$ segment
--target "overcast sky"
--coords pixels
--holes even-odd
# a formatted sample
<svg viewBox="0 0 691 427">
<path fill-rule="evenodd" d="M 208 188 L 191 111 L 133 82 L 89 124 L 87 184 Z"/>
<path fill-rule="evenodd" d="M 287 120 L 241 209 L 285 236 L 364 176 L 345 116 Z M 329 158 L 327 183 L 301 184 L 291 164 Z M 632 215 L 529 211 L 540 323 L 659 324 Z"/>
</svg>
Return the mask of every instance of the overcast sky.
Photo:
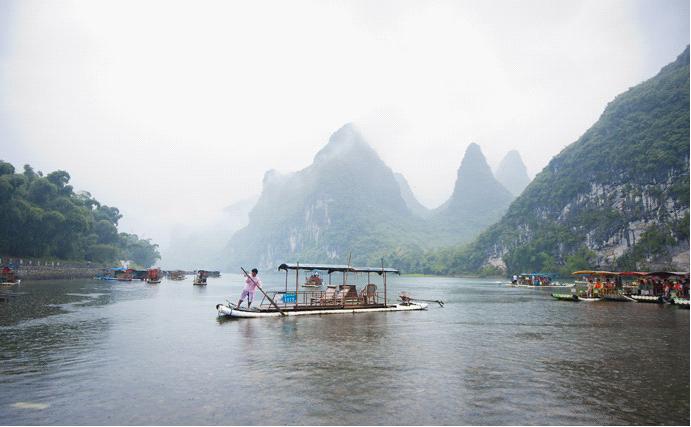
<svg viewBox="0 0 691 427">
<path fill-rule="evenodd" d="M 67 169 L 77 190 L 89 190 L 100 202 L 119 207 L 125 216 L 121 228 L 166 243 L 172 223 L 201 223 L 226 205 L 259 193 L 265 170 L 294 171 L 306 167 L 332 132 L 348 121 L 356 124 L 387 164 L 405 175 L 420 202 L 433 208 L 449 197 L 462 156 L 469 142 L 478 143 L 494 166 L 508 150 L 518 149 L 533 177 L 551 158 L 594 123 L 613 96 L 650 77 L 679 54 L 689 42 L 689 4 L 687 0 L 507 1 L 187 1 L 0 1 L 0 158 L 21 167 L 26 162 L 45 172 Z"/>
</svg>

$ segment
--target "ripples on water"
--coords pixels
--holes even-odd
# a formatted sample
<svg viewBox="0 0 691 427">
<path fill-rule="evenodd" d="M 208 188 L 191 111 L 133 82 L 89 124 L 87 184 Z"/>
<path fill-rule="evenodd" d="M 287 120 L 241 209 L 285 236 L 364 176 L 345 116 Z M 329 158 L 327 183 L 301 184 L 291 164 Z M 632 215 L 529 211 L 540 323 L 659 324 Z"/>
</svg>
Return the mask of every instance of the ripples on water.
<svg viewBox="0 0 691 427">
<path fill-rule="evenodd" d="M 503 287 L 495 283 L 473 279 L 400 277 L 392 281 L 389 296 L 403 288 L 422 298 L 446 300 L 445 308 L 432 307 L 426 312 L 380 313 L 223 321 L 215 318 L 215 304 L 238 296 L 243 283 L 238 275 L 225 275 L 220 279 L 210 279 L 207 288 L 192 287 L 191 280 L 150 285 L 140 282 L 63 281 L 26 283 L 11 291 L 18 295 L 0 304 L 0 418 L 7 424 L 689 424 L 689 312 L 668 306 L 628 303 L 572 303 L 552 300 L 547 292 Z M 283 276 L 265 276 L 268 287 L 283 287 Z"/>
</svg>

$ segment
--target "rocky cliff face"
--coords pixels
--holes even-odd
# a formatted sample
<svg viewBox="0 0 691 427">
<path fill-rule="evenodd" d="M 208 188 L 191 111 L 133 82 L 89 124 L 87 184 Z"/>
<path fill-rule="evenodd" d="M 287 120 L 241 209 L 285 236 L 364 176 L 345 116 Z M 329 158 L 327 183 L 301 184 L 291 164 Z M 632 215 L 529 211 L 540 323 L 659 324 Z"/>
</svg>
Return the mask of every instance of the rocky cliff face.
<svg viewBox="0 0 691 427">
<path fill-rule="evenodd" d="M 676 61 L 663 68 L 657 76 L 630 89 L 610 103 L 596 124 L 577 141 L 558 154 L 512 204 L 505 216 L 483 234 L 455 260 L 454 270 L 467 271 L 490 267 L 512 272 L 524 269 L 559 270 L 565 271 L 585 267 L 633 269 L 664 268 L 689 269 L 689 51 L 688 47 Z"/>
<path fill-rule="evenodd" d="M 262 194 L 250 215 L 249 225 L 232 236 L 228 249 L 231 262 L 273 267 L 287 261 L 346 263 L 351 252 L 352 262 L 365 263 L 375 260 L 378 254 L 403 242 L 409 242 L 419 237 L 416 231 L 424 228 L 420 220 L 411 214 L 403 198 L 393 172 L 364 140 L 356 128 L 350 124 L 341 128 L 331 136 L 327 145 L 316 154 L 312 165 L 295 173 L 283 175 L 271 170 L 264 178 Z"/>
<path fill-rule="evenodd" d="M 518 151 L 514 150 L 510 150 L 502 160 L 495 173 L 496 179 L 516 197 L 521 194 L 521 193 L 530 182 L 530 179 L 527 173 L 527 170 Z"/>
</svg>

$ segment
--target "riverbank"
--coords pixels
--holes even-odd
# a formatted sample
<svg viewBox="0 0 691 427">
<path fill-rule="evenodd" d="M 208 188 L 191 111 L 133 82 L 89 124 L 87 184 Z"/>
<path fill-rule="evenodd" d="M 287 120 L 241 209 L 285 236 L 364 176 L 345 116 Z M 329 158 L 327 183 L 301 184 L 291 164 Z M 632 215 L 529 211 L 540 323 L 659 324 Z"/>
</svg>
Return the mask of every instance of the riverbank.
<svg viewBox="0 0 691 427">
<path fill-rule="evenodd" d="M 24 280 L 38 280 L 69 279 L 92 278 L 104 273 L 110 266 L 103 264 L 87 262 L 65 261 L 60 261 L 7 257 L 0 257 L 0 264 L 5 265 L 11 265 L 16 272 L 18 278 Z"/>
</svg>

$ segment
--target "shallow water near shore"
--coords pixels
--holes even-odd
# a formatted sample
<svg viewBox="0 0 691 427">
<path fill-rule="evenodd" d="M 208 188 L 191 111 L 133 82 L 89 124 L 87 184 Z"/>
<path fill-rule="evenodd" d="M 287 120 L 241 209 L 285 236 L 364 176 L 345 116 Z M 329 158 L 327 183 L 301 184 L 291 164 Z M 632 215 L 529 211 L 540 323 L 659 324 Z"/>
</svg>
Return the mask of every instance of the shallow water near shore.
<svg viewBox="0 0 691 427">
<path fill-rule="evenodd" d="M 444 309 L 432 304 L 427 311 L 230 320 L 217 320 L 215 304 L 238 298 L 243 283 L 239 275 L 225 274 L 219 279 L 210 278 L 206 287 L 192 286 L 192 277 L 182 282 L 164 281 L 157 285 L 89 280 L 28 282 L 2 291 L 8 301 L 0 303 L 0 420 L 6 425 L 25 424 L 174 424 L 197 425 L 222 424 L 325 424 L 330 425 L 361 424 L 689 424 L 689 311 L 666 305 L 606 302 L 576 303 L 552 300 L 547 290 L 509 288 L 489 280 L 428 277 L 394 277 L 389 282 L 390 302 L 403 289 L 420 298 L 445 300 Z M 265 288 L 282 289 L 283 275 L 264 275 Z"/>
</svg>

